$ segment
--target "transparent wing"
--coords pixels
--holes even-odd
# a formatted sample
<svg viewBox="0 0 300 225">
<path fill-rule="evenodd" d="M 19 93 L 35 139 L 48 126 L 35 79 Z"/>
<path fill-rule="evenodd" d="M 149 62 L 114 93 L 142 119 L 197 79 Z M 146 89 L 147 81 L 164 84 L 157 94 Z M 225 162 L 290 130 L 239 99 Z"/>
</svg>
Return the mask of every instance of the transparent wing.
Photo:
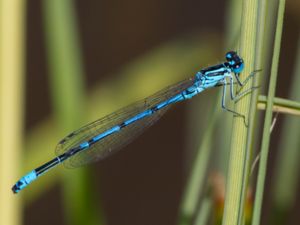
<svg viewBox="0 0 300 225">
<path fill-rule="evenodd" d="M 56 148 L 56 154 L 60 155 L 84 142 L 111 128 L 116 125 L 120 124 L 130 118 L 145 110 L 149 109 L 158 104 L 181 92 L 192 85 L 193 85 L 194 79 L 188 79 L 169 87 L 149 97 L 130 105 L 104 117 L 89 124 L 70 134 L 59 142 Z M 166 106 L 166 107 L 127 126 L 122 128 L 121 130 L 106 137 L 90 146 L 89 148 L 76 154 L 64 161 L 64 165 L 68 168 L 72 168 L 81 166 L 104 158 L 116 152 L 134 139 L 139 135 L 147 128 L 157 121 L 167 110 L 171 106 Z"/>
</svg>

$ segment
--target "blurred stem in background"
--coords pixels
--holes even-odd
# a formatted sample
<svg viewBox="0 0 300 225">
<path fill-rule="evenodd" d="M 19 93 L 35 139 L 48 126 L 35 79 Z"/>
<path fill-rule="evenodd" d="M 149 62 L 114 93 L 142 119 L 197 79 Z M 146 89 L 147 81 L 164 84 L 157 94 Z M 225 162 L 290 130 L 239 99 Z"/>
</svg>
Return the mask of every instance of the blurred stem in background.
<svg viewBox="0 0 300 225">
<path fill-rule="evenodd" d="M 230 0 L 226 8 L 226 17 L 225 21 L 226 33 L 225 50 L 232 50 L 236 51 L 240 40 L 240 33 L 242 10 L 241 11 L 242 5 L 242 1 L 238 0 Z"/>
<path fill-rule="evenodd" d="M 74 1 L 70 0 L 44 0 L 45 29 L 49 62 L 50 80 L 54 113 L 58 126 L 61 131 L 62 136 L 81 126 L 85 115 L 85 99 L 83 73 L 76 20 L 75 21 Z M 77 225 L 85 224 L 89 225 L 98 224 L 103 224 L 103 214 L 94 200 L 97 195 L 88 169 L 83 168 L 73 172 L 71 171 L 65 171 L 63 181 L 64 189 L 63 193 L 66 218 L 70 224 Z"/>
<path fill-rule="evenodd" d="M 23 138 L 22 133 L 23 133 L 24 81 L 24 31 L 25 5 L 23 0 L 0 0 L 0 110 L 0 182 L 0 224 L 11 225 L 16 225 L 21 224 L 22 219 L 21 212 L 21 201 L 20 196 L 13 195 L 11 188 L 12 185 L 20 175 L 21 161 L 21 153 Z"/>
<path fill-rule="evenodd" d="M 204 225 L 209 223 L 210 219 L 211 212 L 212 210 L 212 206 L 213 204 L 211 199 L 209 198 L 211 197 L 206 197 L 202 200 L 201 205 L 199 211 L 196 216 L 195 221 L 193 224 L 196 225 Z"/>
<path fill-rule="evenodd" d="M 203 123 L 203 129 L 205 132 L 199 140 L 201 141 L 197 150 L 193 158 L 192 163 L 186 183 L 182 201 L 180 206 L 180 210 L 179 215 L 178 224 L 183 225 L 187 225 L 192 224 L 193 219 L 196 215 L 197 224 L 204 224 L 208 221 L 201 217 L 205 215 L 207 217 L 211 212 L 211 208 L 212 200 L 206 199 L 207 201 L 202 200 L 205 192 L 205 188 L 208 188 L 207 175 L 208 170 L 212 152 L 213 140 L 213 132 L 215 128 L 217 119 L 221 111 L 217 109 L 220 107 L 220 103 L 214 98 L 209 98 L 214 101 L 212 105 L 210 101 L 202 102 L 201 106 L 208 105 L 209 110 L 206 116 L 207 118 L 206 120 L 204 119 L 203 110 L 200 115 L 200 107 L 195 111 L 199 113 L 193 117 L 195 119 L 194 122 L 199 120 L 201 114 L 202 121 L 210 121 L 207 123 Z M 209 206 L 205 205 L 209 202 Z M 200 209 L 198 211 L 198 205 Z M 196 104 L 199 106 L 201 104 Z"/>
<path fill-rule="evenodd" d="M 273 215 L 274 220 L 271 222 L 274 224 L 283 224 L 286 220 L 288 215 L 287 213 L 291 208 L 291 206 L 295 203 L 297 194 L 297 187 L 299 187 L 299 175 L 300 163 L 299 165 L 300 153 L 299 149 L 300 143 L 300 126 L 299 117 L 288 116 L 287 115 L 285 119 L 285 123 L 282 130 L 282 137 L 279 143 L 279 153 L 277 157 L 276 165 L 277 167 L 275 172 L 276 176 L 274 180 L 275 185 L 273 185 L 275 188 L 273 194 L 274 204 L 275 202 Z M 297 56 L 294 64 L 295 67 L 289 95 L 290 99 L 300 102 L 300 75 L 300 37 L 298 40 Z"/>
<path fill-rule="evenodd" d="M 261 147 L 260 154 L 260 158 L 256 188 L 255 199 L 253 213 L 253 217 L 252 224 L 256 225 L 260 224 L 260 219 L 262 210 L 263 196 L 266 175 L 267 165 L 267 161 L 269 149 L 270 137 L 271 132 L 270 131 L 272 120 L 273 110 L 272 112 L 275 94 L 275 90 L 276 86 L 278 70 L 280 50 L 282 33 L 283 22 L 285 5 L 285 0 L 279 0 L 277 18 L 277 23 L 275 33 L 274 47 L 272 61 L 271 70 L 271 74 L 268 89 L 267 104 L 264 122 L 262 142 Z"/>
</svg>

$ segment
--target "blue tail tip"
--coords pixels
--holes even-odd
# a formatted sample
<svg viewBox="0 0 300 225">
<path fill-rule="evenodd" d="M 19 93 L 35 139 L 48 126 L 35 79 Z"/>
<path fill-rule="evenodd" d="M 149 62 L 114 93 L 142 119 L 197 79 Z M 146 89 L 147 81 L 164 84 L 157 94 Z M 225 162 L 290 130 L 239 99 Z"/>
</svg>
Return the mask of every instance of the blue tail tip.
<svg viewBox="0 0 300 225">
<path fill-rule="evenodd" d="M 20 185 L 22 185 L 22 183 L 20 181 L 16 183 L 12 188 L 12 190 L 14 194 L 18 193 L 21 189 L 20 190 Z M 19 184 L 20 182 L 21 184 Z"/>
<path fill-rule="evenodd" d="M 12 191 L 15 193 L 17 193 L 23 189 L 29 184 L 37 178 L 37 174 L 35 170 L 34 170 L 30 172 L 24 176 L 18 181 L 15 184 L 12 188 Z"/>
</svg>

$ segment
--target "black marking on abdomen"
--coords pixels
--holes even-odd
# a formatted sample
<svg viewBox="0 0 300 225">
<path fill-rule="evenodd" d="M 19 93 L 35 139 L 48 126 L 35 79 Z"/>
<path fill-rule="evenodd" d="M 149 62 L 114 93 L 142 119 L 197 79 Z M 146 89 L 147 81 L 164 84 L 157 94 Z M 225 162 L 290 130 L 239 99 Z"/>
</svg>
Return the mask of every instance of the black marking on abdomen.
<svg viewBox="0 0 300 225">
<path fill-rule="evenodd" d="M 120 129 L 121 129 L 127 126 L 125 123 L 126 122 L 123 122 L 119 125 Z"/>
<path fill-rule="evenodd" d="M 90 146 L 95 143 L 94 138 L 92 138 L 89 140 L 88 141 L 89 146 Z"/>
<path fill-rule="evenodd" d="M 156 105 L 150 109 L 152 112 L 153 113 L 159 110 L 158 107 L 158 105 Z"/>
</svg>

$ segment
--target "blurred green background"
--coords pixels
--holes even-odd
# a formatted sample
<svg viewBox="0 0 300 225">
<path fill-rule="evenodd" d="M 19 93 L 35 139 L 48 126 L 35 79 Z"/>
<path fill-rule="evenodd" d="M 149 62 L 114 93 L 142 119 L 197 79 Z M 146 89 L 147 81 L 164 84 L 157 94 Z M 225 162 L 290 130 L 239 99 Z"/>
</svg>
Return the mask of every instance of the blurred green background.
<svg viewBox="0 0 300 225">
<path fill-rule="evenodd" d="M 0 224 L 11 225 L 30 224 L 59 225 L 120 224 L 124 225 L 145 224 L 219 224 L 223 206 L 232 115 L 221 111 L 219 89 L 212 89 L 189 101 L 175 106 L 157 123 L 136 140 L 108 159 L 83 168 L 67 170 L 60 166 L 39 179 L 19 194 L 13 195 L 10 188 L 19 177 L 54 157 L 55 146 L 66 134 L 80 127 L 136 100 L 141 99 L 167 86 L 194 75 L 199 69 L 223 61 L 225 52 L 229 50 L 236 50 L 239 38 L 241 5 L 238 1 L 170 0 L 121 1 L 23 0 L 0 0 L 1 19 L 0 46 L 1 92 L 0 111 L 1 115 L 0 152 Z M 294 116 L 284 116 L 279 114 L 272 136 L 261 224 L 298 224 L 300 203 L 299 188 L 299 152 L 300 119 Z M 300 4 L 292 0 L 287 0 L 276 96 L 300 101 L 298 65 L 300 61 L 299 22 Z M 185 221 L 181 217 L 186 186 L 198 146 L 203 146 L 208 152 L 203 153 L 200 175 L 204 176 L 199 194 L 195 196 L 196 204 L 192 210 L 193 215 Z M 195 212 L 206 208 L 208 212 L 207 222 L 199 222 Z M 246 208 L 251 211 L 253 204 L 253 191 L 250 187 Z M 272 21 L 267 23 L 270 27 L 270 46 L 273 40 Z M 270 63 L 266 60 L 264 71 L 268 76 Z M 266 94 L 266 88 L 262 84 L 261 92 Z M 249 180 L 255 180 L 255 170 Z M 260 124 L 256 135 L 261 133 Z M 261 141 L 258 137 L 256 148 Z M 204 136 L 209 132 L 210 138 Z"/>
</svg>

